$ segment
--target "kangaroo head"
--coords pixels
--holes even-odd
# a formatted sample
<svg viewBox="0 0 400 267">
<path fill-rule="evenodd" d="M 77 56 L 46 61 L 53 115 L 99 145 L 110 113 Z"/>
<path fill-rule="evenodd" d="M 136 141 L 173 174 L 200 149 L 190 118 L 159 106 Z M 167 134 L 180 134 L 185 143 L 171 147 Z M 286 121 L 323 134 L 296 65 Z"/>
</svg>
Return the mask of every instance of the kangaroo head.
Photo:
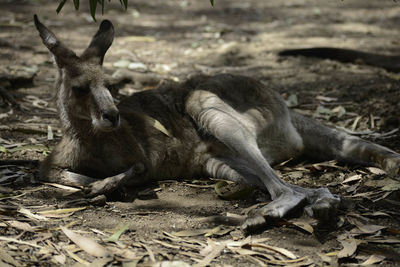
<svg viewBox="0 0 400 267">
<path fill-rule="evenodd" d="M 105 77 L 102 68 L 103 59 L 106 52 L 113 42 L 114 34 L 114 29 L 112 23 L 107 20 L 101 22 L 99 29 L 92 39 L 92 41 L 80 57 L 58 40 L 53 32 L 41 23 L 35 14 L 34 19 L 35 25 L 45 46 L 49 49 L 53 56 L 56 64 L 59 69 L 60 77 L 58 92 L 58 104 L 60 111 L 60 116 L 65 126 L 71 125 L 72 121 L 83 120 L 90 122 L 93 130 L 106 131 L 111 131 L 117 128 L 120 123 L 119 111 L 115 105 L 112 96 L 105 85 Z"/>
</svg>

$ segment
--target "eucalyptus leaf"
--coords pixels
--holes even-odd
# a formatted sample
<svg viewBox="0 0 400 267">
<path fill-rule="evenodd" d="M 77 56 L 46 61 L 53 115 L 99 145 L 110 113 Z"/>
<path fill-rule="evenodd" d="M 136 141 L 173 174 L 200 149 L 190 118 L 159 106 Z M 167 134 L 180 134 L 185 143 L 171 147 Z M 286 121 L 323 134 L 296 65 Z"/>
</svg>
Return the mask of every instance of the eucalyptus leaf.
<svg viewBox="0 0 400 267">
<path fill-rule="evenodd" d="M 73 0 L 75 9 L 78 10 L 79 9 L 80 1 L 78 0 Z"/>
<path fill-rule="evenodd" d="M 119 229 L 112 235 L 104 241 L 111 242 L 117 242 L 122 234 L 126 231 L 128 230 L 131 225 L 131 223 L 127 223 L 124 225 Z"/>
<path fill-rule="evenodd" d="M 57 14 L 58 13 L 60 12 L 67 1 L 68 0 L 62 0 L 58 6 L 56 10 Z"/>
<path fill-rule="evenodd" d="M 92 17 L 95 22 L 96 20 L 95 16 L 96 14 L 97 0 L 90 0 L 90 12 Z"/>
<path fill-rule="evenodd" d="M 0 152 L 5 153 L 9 152 L 8 151 L 5 147 L 0 145 Z"/>
<path fill-rule="evenodd" d="M 120 0 L 121 4 L 124 6 L 125 10 L 127 9 L 128 5 L 128 0 Z"/>
</svg>

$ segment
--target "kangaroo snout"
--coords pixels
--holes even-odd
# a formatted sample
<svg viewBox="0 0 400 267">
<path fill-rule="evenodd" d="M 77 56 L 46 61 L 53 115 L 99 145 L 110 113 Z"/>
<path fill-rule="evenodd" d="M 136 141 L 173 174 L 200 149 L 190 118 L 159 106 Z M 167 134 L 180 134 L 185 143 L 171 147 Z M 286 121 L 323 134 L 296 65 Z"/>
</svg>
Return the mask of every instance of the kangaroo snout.
<svg viewBox="0 0 400 267">
<path fill-rule="evenodd" d="M 110 110 L 104 111 L 101 118 L 103 122 L 106 126 L 107 124 L 111 125 L 109 127 L 117 128 L 119 126 L 120 122 L 120 118 L 119 111 L 116 109 L 112 109 Z"/>
</svg>

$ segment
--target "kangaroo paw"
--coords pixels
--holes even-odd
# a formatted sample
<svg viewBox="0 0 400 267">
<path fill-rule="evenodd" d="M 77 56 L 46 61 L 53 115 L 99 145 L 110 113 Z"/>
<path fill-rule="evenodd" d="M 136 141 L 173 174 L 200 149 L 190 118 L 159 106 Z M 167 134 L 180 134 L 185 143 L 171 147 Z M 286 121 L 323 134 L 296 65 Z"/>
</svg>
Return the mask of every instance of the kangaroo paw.
<svg viewBox="0 0 400 267">
<path fill-rule="evenodd" d="M 331 194 L 329 190 L 325 188 L 311 189 L 306 189 L 299 187 L 293 186 L 291 191 L 284 193 L 267 205 L 250 213 L 248 217 L 242 225 L 242 229 L 247 232 L 253 232 L 263 228 L 284 217 L 293 211 L 303 208 L 306 213 L 311 216 L 316 218 L 321 221 L 327 221 L 332 220 L 336 214 L 336 210 L 340 202 L 340 197 Z"/>
<path fill-rule="evenodd" d="M 242 225 L 242 229 L 247 232 L 252 232 L 258 229 L 262 228 L 275 222 L 279 219 L 284 217 L 290 212 L 299 208 L 304 205 L 307 198 L 305 194 L 294 191 L 289 191 L 284 193 L 267 205 L 250 213 L 249 213 L 248 217 Z"/>
</svg>

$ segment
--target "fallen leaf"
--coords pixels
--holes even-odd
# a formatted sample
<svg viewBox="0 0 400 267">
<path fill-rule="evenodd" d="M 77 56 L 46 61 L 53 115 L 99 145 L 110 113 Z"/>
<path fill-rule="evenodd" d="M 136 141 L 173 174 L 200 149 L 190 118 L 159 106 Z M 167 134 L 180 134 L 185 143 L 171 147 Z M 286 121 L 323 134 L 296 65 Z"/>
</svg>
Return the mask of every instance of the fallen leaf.
<svg viewBox="0 0 400 267">
<path fill-rule="evenodd" d="M 332 97 L 328 97 L 319 95 L 315 97 L 317 98 L 316 99 L 321 101 L 328 102 L 333 102 L 338 100 L 338 98 Z"/>
<path fill-rule="evenodd" d="M 153 37 L 149 36 L 127 36 L 125 37 L 120 37 L 120 42 L 121 40 L 125 41 L 140 42 L 153 42 L 157 40 Z"/>
<path fill-rule="evenodd" d="M 393 191 L 400 190 L 400 182 L 396 182 L 386 185 L 384 187 L 380 188 L 385 191 Z"/>
<path fill-rule="evenodd" d="M 385 258 L 384 256 L 380 255 L 371 255 L 367 260 L 360 264 L 362 266 L 368 266 L 382 262 Z"/>
<path fill-rule="evenodd" d="M 211 231 L 213 229 L 194 229 L 192 230 L 184 230 L 176 232 L 172 232 L 171 235 L 179 237 L 189 237 L 194 236 L 203 235 Z"/>
<path fill-rule="evenodd" d="M 379 168 L 373 167 L 367 167 L 366 169 L 370 171 L 372 174 L 381 175 L 385 175 L 386 173 L 385 171 Z"/>
<path fill-rule="evenodd" d="M 52 129 L 52 128 L 49 124 L 47 128 L 48 133 L 47 136 L 47 140 L 52 140 L 54 139 L 54 135 Z"/>
<path fill-rule="evenodd" d="M 383 178 L 385 179 L 375 180 L 367 180 L 365 183 L 366 186 L 378 188 L 385 187 L 385 186 L 398 183 L 397 181 L 390 178 Z"/>
<path fill-rule="evenodd" d="M 30 232 L 34 232 L 34 228 L 28 223 L 17 221 L 13 220 L 15 221 L 9 221 L 5 222 L 10 226 L 24 231 Z"/>
<path fill-rule="evenodd" d="M 74 208 L 67 208 L 63 209 L 49 210 L 36 212 L 43 215 L 56 214 L 71 213 L 82 210 L 86 209 L 86 207 L 78 207 Z"/>
<path fill-rule="evenodd" d="M 203 249 L 200 253 L 202 255 L 207 255 L 205 258 L 198 263 L 192 266 L 197 267 L 203 267 L 209 265 L 213 259 L 215 259 L 221 252 L 225 247 L 225 245 L 223 244 L 218 244 L 210 240 L 207 242 L 209 243 L 207 247 Z"/>
<path fill-rule="evenodd" d="M 362 176 L 358 174 L 354 175 L 353 175 L 345 179 L 345 180 L 341 182 L 343 184 L 352 182 L 361 180 Z"/>
<path fill-rule="evenodd" d="M 357 249 L 357 243 L 355 239 L 353 238 L 348 238 L 350 239 L 338 240 L 341 244 L 342 244 L 343 248 L 342 250 L 338 252 L 337 256 L 339 257 L 337 258 L 344 258 L 349 257 L 353 255 Z"/>
<path fill-rule="evenodd" d="M 383 226 L 371 224 L 363 223 L 357 219 L 353 218 L 348 218 L 348 222 L 352 224 L 357 227 L 358 230 L 362 232 L 360 233 L 367 234 L 372 234 L 377 232 L 388 227 L 384 226 Z M 351 231 L 354 232 L 354 229 Z M 360 217 L 362 217 L 361 214 Z"/>
<path fill-rule="evenodd" d="M 82 259 L 70 250 L 69 249 L 65 249 L 65 250 L 71 258 L 72 258 L 78 262 L 84 265 L 89 266 L 90 264 L 89 262 Z"/>
<path fill-rule="evenodd" d="M 127 223 L 124 225 L 111 236 L 103 241 L 110 242 L 114 242 L 118 241 L 120 237 L 124 232 L 128 230 L 131 225 L 131 223 Z"/>
<path fill-rule="evenodd" d="M 314 230 L 312 226 L 307 222 L 301 219 L 292 219 L 287 222 L 307 232 L 311 234 L 313 234 Z"/>
<path fill-rule="evenodd" d="M 390 217 L 392 216 L 384 212 L 378 211 L 370 213 L 369 212 L 365 213 L 362 214 L 365 216 L 378 217 L 382 216 L 383 217 Z"/>
<path fill-rule="evenodd" d="M 18 240 L 14 238 L 12 238 L 0 236 L 0 240 L 9 242 L 13 242 L 14 243 L 26 245 L 41 249 L 43 247 L 41 246 L 40 246 L 31 242 L 26 241 Z"/>
<path fill-rule="evenodd" d="M 338 106 L 334 108 L 333 107 L 332 112 L 336 113 L 336 115 L 339 119 L 340 118 L 347 113 L 346 112 L 346 111 L 344 107 L 342 106 Z"/>
<path fill-rule="evenodd" d="M 82 190 L 79 188 L 68 186 L 60 184 L 54 183 L 44 183 L 44 184 L 58 188 L 73 192 L 77 192 Z"/>
<path fill-rule="evenodd" d="M 53 256 L 53 257 L 56 261 L 62 265 L 64 265 L 66 261 L 66 256 L 64 254 L 61 254 L 57 255 Z"/>
<path fill-rule="evenodd" d="M 14 266 L 21 266 L 21 264 L 20 264 L 14 260 L 14 258 L 7 253 L 3 248 L 0 248 L 0 259 L 5 262 L 13 265 Z"/>
<path fill-rule="evenodd" d="M 46 221 L 49 219 L 43 216 L 34 214 L 29 210 L 25 208 L 21 207 L 18 210 L 19 213 L 23 214 L 27 217 L 31 219 L 42 221 Z"/>
<path fill-rule="evenodd" d="M 387 239 L 381 238 L 378 239 L 368 238 L 363 239 L 367 242 L 373 243 L 388 244 L 400 244 L 400 239 L 390 238 L 385 238 Z"/>
<path fill-rule="evenodd" d="M 293 260 L 298 258 L 298 257 L 288 250 L 283 248 L 272 246 L 270 246 L 265 244 L 261 244 L 257 243 L 255 244 L 251 243 L 253 244 L 248 244 L 248 246 L 253 247 L 257 247 L 262 248 L 276 252 L 285 256 Z"/>
<path fill-rule="evenodd" d="M 60 228 L 68 238 L 69 238 L 77 245 L 89 254 L 98 257 L 104 257 L 109 256 L 109 254 L 107 250 L 102 246 L 92 239 L 87 237 L 82 236 L 72 231 L 67 228 L 61 226 Z"/>
<path fill-rule="evenodd" d="M 8 148 L 8 152 L 13 153 L 19 151 L 28 151 L 45 152 L 49 152 L 49 148 L 47 146 L 41 145 L 21 145 L 23 146 L 19 146 L 9 149 Z"/>
</svg>

